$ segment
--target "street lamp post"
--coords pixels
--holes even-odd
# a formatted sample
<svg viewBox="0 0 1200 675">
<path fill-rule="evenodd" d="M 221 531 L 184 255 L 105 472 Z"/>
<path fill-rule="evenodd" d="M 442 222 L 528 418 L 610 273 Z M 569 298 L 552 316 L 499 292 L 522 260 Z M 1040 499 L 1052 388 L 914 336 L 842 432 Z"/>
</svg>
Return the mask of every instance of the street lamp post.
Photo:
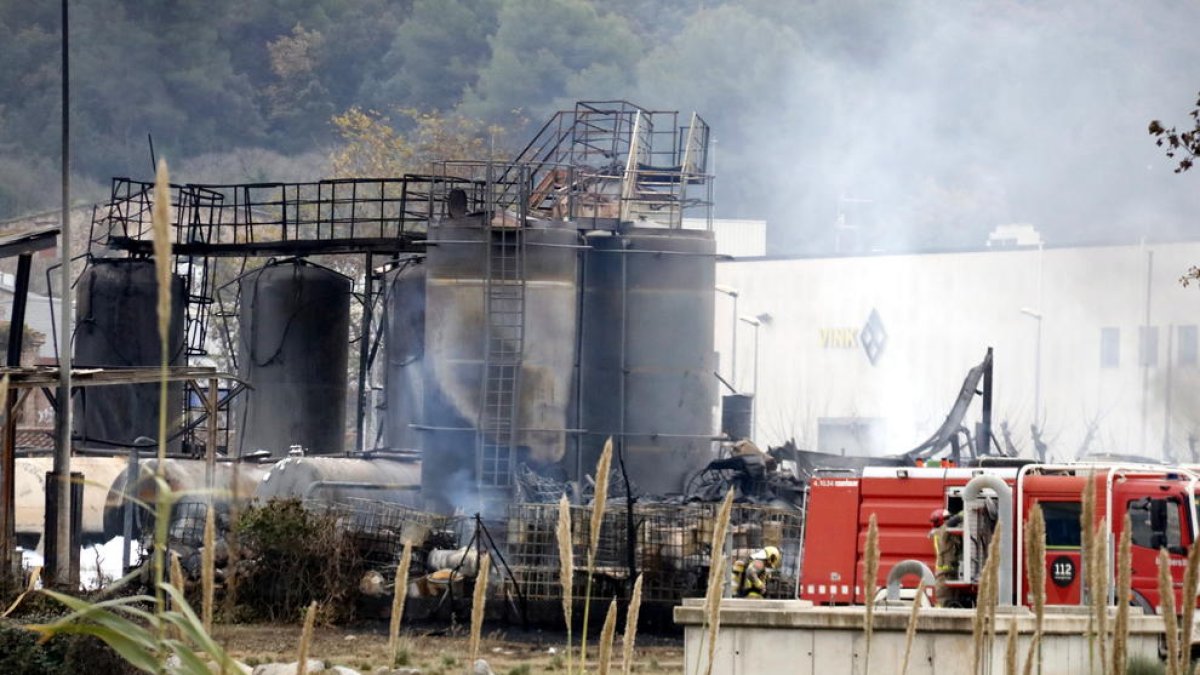
<svg viewBox="0 0 1200 675">
<path fill-rule="evenodd" d="M 1039 312 L 1029 308 L 1021 308 L 1019 312 L 1036 320 L 1035 364 L 1034 375 L 1034 405 L 1033 422 L 1035 425 L 1040 424 L 1041 408 L 1041 358 L 1042 336 L 1042 327 L 1043 315 Z"/>
<path fill-rule="evenodd" d="M 740 321 L 752 326 L 754 331 L 753 368 L 752 383 L 753 391 L 751 428 L 752 432 L 752 438 L 757 440 L 757 413 L 759 401 L 758 392 L 759 350 L 759 329 L 761 322 L 758 318 L 750 317 L 738 317 Z"/>
<path fill-rule="evenodd" d="M 736 392 L 738 387 L 737 380 L 737 332 L 738 304 L 739 290 L 723 285 L 717 285 L 713 288 L 718 292 L 728 296 L 732 299 L 733 306 L 731 328 L 730 369 L 730 383 Z"/>
</svg>

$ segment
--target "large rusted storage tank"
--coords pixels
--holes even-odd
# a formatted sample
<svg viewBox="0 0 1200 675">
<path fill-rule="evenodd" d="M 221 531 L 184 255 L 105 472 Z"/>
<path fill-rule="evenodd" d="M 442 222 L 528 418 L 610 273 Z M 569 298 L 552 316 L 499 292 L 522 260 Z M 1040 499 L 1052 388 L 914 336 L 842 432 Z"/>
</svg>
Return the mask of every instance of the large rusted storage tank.
<svg viewBox="0 0 1200 675">
<path fill-rule="evenodd" d="M 347 375 L 351 280 L 336 272 L 301 260 L 268 265 L 240 279 L 238 374 L 253 387 L 240 397 L 235 421 L 240 435 L 237 447 L 242 454 L 265 449 L 276 457 L 286 456 L 291 445 L 300 445 L 309 456 L 344 453 L 346 425 Z"/>
<path fill-rule="evenodd" d="M 385 377 L 386 401 L 383 411 L 386 445 L 392 449 L 415 450 L 421 448 L 421 433 L 415 426 L 423 422 L 424 388 L 423 365 L 425 337 L 425 266 L 423 260 L 413 260 L 402 264 L 385 282 L 388 303 Z"/>
<path fill-rule="evenodd" d="M 622 444 L 628 475 L 643 492 L 658 495 L 681 492 L 688 478 L 711 460 L 715 408 L 718 394 L 715 381 L 714 326 L 715 240 L 709 231 L 630 227 L 614 232 L 596 232 L 587 236 L 582 313 L 580 405 L 583 433 L 578 454 L 567 461 L 576 478 L 592 473 L 607 436 Z"/>
<path fill-rule="evenodd" d="M 465 217 L 430 226 L 430 246 L 426 262 L 425 363 L 422 481 L 427 504 L 436 509 L 478 509 L 476 451 L 483 393 L 487 323 L 485 296 L 488 286 L 489 255 L 508 259 L 513 251 L 504 251 L 480 217 Z M 514 469 L 524 463 L 539 469 L 559 463 L 566 453 L 576 337 L 578 234 L 569 223 L 529 221 L 524 230 L 524 317 L 517 417 L 516 447 L 512 451 Z"/>
<path fill-rule="evenodd" d="M 73 366 L 77 368 L 159 367 L 162 357 L 157 316 L 158 285 L 153 260 L 128 258 L 92 259 L 76 285 L 76 312 L 73 357 Z M 84 388 L 75 395 L 74 428 L 80 445 L 105 448 L 131 446 L 138 437 L 157 438 L 160 389 L 158 383 Z M 186 293 L 183 278 L 173 274 L 168 354 L 170 365 L 184 365 L 186 361 L 184 327 Z M 183 382 L 169 383 L 168 394 L 169 413 L 176 418 L 183 410 Z"/>
</svg>

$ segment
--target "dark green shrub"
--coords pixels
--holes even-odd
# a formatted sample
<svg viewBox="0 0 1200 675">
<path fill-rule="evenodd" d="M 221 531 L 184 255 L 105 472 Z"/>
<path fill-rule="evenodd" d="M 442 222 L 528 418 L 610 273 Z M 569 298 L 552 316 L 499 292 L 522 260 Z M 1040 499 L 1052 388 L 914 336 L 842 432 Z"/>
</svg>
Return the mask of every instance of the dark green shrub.
<svg viewBox="0 0 1200 675">
<path fill-rule="evenodd" d="M 239 547 L 236 588 L 239 618 L 249 618 L 290 621 L 299 619 L 307 606 L 316 600 L 327 613 L 326 619 L 339 620 L 351 618 L 359 583 L 365 570 L 361 559 L 348 537 L 341 532 L 334 517 L 306 509 L 298 499 L 272 501 L 243 511 L 237 523 Z"/>
</svg>

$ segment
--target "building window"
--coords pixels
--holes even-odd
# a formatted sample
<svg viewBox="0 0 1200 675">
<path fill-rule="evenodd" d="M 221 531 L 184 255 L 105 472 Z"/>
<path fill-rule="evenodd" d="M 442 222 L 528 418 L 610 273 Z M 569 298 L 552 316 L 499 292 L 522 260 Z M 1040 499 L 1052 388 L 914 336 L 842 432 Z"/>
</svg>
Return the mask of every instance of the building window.
<svg viewBox="0 0 1200 675">
<path fill-rule="evenodd" d="M 1195 366 L 1198 362 L 1198 330 L 1196 325 L 1185 325 L 1177 327 L 1177 338 L 1178 342 L 1177 361 L 1180 366 Z"/>
<path fill-rule="evenodd" d="M 1118 367 L 1120 362 L 1119 353 L 1119 329 L 1115 327 L 1102 327 L 1100 338 L 1100 364 L 1102 368 L 1114 368 Z"/>
<path fill-rule="evenodd" d="M 1138 362 L 1140 367 L 1153 367 L 1157 366 L 1158 339 L 1158 326 L 1139 326 L 1139 333 Z"/>
</svg>

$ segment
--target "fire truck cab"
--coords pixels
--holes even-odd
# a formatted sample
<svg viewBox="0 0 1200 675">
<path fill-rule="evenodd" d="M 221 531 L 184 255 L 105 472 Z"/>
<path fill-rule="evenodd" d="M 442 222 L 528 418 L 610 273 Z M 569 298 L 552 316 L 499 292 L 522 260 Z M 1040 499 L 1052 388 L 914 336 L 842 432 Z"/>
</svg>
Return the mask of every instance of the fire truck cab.
<svg viewBox="0 0 1200 675">
<path fill-rule="evenodd" d="M 1083 492 L 1086 480 L 1095 481 L 1094 524 L 1105 523 L 1100 543 L 1108 552 L 1108 570 L 1114 570 L 1116 550 L 1126 514 L 1131 518 L 1132 568 L 1131 601 L 1151 613 L 1159 608 L 1157 551 L 1167 549 L 1178 597 L 1189 549 L 1196 540 L 1196 508 L 1197 474 L 1187 469 L 1157 466 L 1077 464 L 1067 465 L 1028 464 L 1020 467 L 978 468 L 871 467 L 854 477 L 818 477 L 810 481 L 801 573 L 798 582 L 799 597 L 824 605 L 864 603 L 865 593 L 885 586 L 893 565 L 914 559 L 935 570 L 934 527 L 929 518 L 935 508 L 962 515 L 948 533 L 961 539 L 961 552 L 956 569 L 946 571 L 946 585 L 954 597 L 951 606 L 972 606 L 991 534 L 995 531 L 1000 567 L 1000 604 L 1030 604 L 1023 546 L 1025 524 L 1034 504 L 1040 504 L 1046 522 L 1046 601 L 1048 605 L 1077 605 L 1087 602 L 1081 557 Z M 863 579 L 868 522 L 873 513 L 877 521 L 879 560 L 877 579 Z M 1115 603 L 1115 574 L 1109 574 L 1107 603 Z"/>
</svg>

